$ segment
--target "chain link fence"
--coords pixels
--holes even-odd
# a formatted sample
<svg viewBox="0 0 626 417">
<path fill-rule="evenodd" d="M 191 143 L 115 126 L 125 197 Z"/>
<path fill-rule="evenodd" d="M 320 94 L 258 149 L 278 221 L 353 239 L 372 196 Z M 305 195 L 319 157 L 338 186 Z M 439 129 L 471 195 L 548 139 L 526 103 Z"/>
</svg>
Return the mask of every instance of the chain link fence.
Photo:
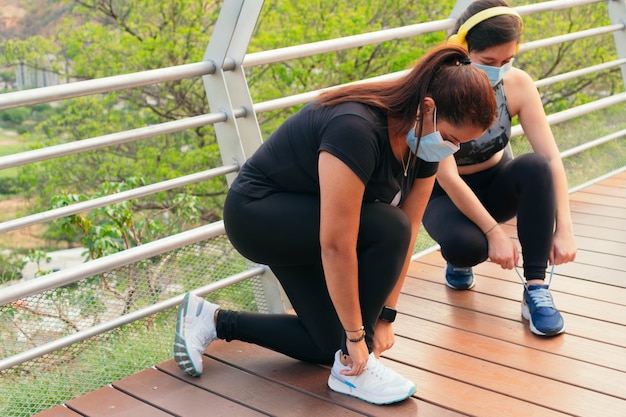
<svg viewBox="0 0 626 417">
<path fill-rule="evenodd" d="M 116 318 L 161 301 L 249 269 L 250 264 L 234 250 L 225 235 L 189 246 L 66 286 L 35 295 L 0 307 L 0 357 L 6 358 Z M 0 372 L 0 416 L 9 417 L 28 416 L 109 384 L 151 366 L 172 358 L 172 347 L 176 323 L 176 307 L 134 322 Z M 252 278 L 210 294 L 206 298 L 226 308 L 251 311 L 268 312 L 259 278 Z"/>
</svg>

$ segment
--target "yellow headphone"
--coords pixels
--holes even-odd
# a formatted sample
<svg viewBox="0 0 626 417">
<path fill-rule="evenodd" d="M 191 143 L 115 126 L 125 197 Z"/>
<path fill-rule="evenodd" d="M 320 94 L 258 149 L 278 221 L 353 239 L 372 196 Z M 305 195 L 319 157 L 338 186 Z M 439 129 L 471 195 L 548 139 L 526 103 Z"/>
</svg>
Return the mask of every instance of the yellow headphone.
<svg viewBox="0 0 626 417">
<path fill-rule="evenodd" d="M 521 17 L 515 9 L 504 6 L 499 6 L 486 9 L 479 12 L 472 16 L 460 26 L 456 34 L 450 36 L 447 42 L 451 44 L 456 44 L 461 46 L 468 50 L 468 46 L 466 41 L 466 37 L 469 31 L 478 24 L 490 18 L 501 15 L 510 15 L 517 16 L 522 24 L 522 31 L 523 29 L 523 22 Z M 518 48 L 519 50 L 519 43 Z"/>
</svg>

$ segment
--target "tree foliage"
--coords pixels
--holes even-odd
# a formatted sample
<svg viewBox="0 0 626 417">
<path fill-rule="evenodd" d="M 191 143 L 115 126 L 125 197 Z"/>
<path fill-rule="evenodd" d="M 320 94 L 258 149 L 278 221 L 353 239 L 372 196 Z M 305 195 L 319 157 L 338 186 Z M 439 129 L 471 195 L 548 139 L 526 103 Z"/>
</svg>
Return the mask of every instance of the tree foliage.
<svg viewBox="0 0 626 417">
<path fill-rule="evenodd" d="M 70 80 L 83 80 L 191 63 L 201 61 L 220 11 L 221 2 L 212 0 L 64 0 L 60 10 L 69 11 L 52 36 L 5 41 L 0 47 L 5 65 L 26 63 L 34 67 L 57 71 Z M 103 184 L 118 184 L 134 177 L 141 177 L 149 184 L 222 165 L 212 126 L 195 129 L 64 157 L 31 165 L 21 171 L 20 184 L 37 205 L 32 211 L 44 210 L 56 196 L 101 194 Z M 426 0 L 368 0 L 361 2 L 266 0 L 247 52 L 256 52 L 370 32 L 382 29 L 447 18 L 455 2 L 450 0 L 439 3 Z M 151 85 L 57 103 L 54 114 L 42 121 L 30 135 L 36 147 L 76 141 L 149 125 L 207 113 L 209 109 L 201 78 Z M 371 77 L 408 68 L 423 52 L 444 41 L 446 34 L 439 32 L 402 40 L 396 40 L 245 69 L 253 101 L 258 102 Z M 581 62 L 600 63 L 616 58 L 613 44 L 604 37 L 566 43 L 521 54 L 515 63 L 537 79 L 577 69 Z M 606 5 L 598 3 L 591 5 L 525 17 L 524 42 L 608 24 Z M 142 199 L 132 204 L 134 212 L 175 211 L 178 195 L 184 193 L 198 199 L 199 222 L 219 220 L 226 184 L 222 179 L 216 179 Z M 556 111 L 623 88 L 619 78 L 607 72 L 579 78 L 542 89 L 541 93 L 548 112 Z M 297 107 L 258 115 L 265 138 Z M 515 0 L 514 6 L 526 3 Z"/>
</svg>

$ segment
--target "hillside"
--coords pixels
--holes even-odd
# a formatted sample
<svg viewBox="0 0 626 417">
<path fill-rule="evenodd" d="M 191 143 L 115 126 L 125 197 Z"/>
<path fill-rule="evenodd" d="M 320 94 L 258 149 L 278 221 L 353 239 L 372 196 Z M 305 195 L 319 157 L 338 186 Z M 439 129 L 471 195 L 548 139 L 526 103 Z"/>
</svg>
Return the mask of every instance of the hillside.
<svg viewBox="0 0 626 417">
<path fill-rule="evenodd" d="M 13 38 L 27 38 L 36 35 L 48 36 L 52 34 L 57 24 L 61 22 L 64 16 L 72 7 L 57 0 L 0 0 L 0 41 Z"/>
</svg>

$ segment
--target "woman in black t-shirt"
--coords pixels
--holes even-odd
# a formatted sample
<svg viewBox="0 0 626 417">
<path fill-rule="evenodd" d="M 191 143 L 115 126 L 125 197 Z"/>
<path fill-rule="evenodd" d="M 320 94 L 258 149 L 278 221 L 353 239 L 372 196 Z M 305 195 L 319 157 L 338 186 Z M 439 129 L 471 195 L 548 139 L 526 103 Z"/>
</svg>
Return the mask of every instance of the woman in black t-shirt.
<svg viewBox="0 0 626 417">
<path fill-rule="evenodd" d="M 494 96 L 486 74 L 470 65 L 466 51 L 456 46 L 442 46 L 425 55 L 409 72 L 393 81 L 356 84 L 328 91 L 285 122 L 242 167 L 228 194 L 224 209 L 224 225 L 232 243 L 246 258 L 270 266 L 287 294 L 296 314 L 264 314 L 223 310 L 195 295 L 188 294 L 180 308 L 175 345 L 175 358 L 182 370 L 196 376 L 202 373 L 202 354 L 211 341 L 216 339 L 248 341 L 305 361 L 334 365 L 327 384 L 335 391 L 355 396 L 371 403 L 384 404 L 403 400 L 415 392 L 415 384 L 381 364 L 377 357 L 394 344 L 393 322 L 397 302 L 424 210 L 432 189 L 439 160 L 458 149 L 458 144 L 480 136 L 493 121 L 496 112 Z"/>
</svg>

